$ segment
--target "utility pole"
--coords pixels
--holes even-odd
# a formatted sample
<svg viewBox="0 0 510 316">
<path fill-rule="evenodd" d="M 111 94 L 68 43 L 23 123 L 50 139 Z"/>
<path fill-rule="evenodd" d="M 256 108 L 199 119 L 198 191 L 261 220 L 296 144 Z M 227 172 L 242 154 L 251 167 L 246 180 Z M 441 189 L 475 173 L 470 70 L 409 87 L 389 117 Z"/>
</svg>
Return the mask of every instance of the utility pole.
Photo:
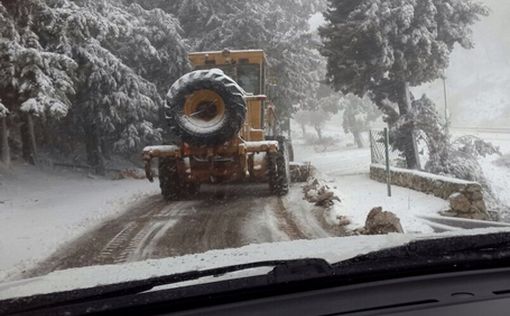
<svg viewBox="0 0 510 316">
<path fill-rule="evenodd" d="M 444 73 L 442 76 L 443 85 L 444 99 L 444 104 L 445 126 L 445 130 L 447 134 L 449 131 L 449 121 L 448 104 L 447 91 L 446 80 L 446 76 Z"/>
<path fill-rule="evenodd" d="M 387 191 L 388 197 L 392 197 L 391 182 L 391 172 L 389 154 L 389 149 L 390 145 L 389 140 L 389 128 L 384 128 L 385 149 L 385 157 L 386 169 L 386 173 Z"/>
</svg>

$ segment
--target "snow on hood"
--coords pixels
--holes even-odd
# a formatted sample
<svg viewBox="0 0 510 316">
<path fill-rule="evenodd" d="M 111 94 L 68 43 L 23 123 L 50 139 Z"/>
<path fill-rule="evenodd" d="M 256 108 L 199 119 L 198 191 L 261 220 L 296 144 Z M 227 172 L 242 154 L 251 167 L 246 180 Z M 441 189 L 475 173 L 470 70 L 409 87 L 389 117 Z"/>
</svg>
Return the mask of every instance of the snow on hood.
<svg viewBox="0 0 510 316">
<path fill-rule="evenodd" d="M 374 236 L 360 236 L 342 237 L 313 240 L 303 240 L 265 244 L 255 244 L 235 249 L 215 250 L 199 254 L 138 262 L 113 265 L 94 266 L 53 272 L 47 275 L 30 279 L 8 282 L 0 284 L 0 300 L 80 289 L 90 288 L 98 286 L 138 280 L 195 270 L 200 270 L 267 260 L 279 260 L 309 258 L 322 258 L 331 263 L 342 261 L 360 255 L 387 248 L 401 246 L 413 241 L 427 239 L 466 235 L 486 234 L 500 232 L 509 232 L 509 229 L 495 228 L 488 228 L 457 232 L 451 232 L 440 234 L 394 234 Z"/>
</svg>

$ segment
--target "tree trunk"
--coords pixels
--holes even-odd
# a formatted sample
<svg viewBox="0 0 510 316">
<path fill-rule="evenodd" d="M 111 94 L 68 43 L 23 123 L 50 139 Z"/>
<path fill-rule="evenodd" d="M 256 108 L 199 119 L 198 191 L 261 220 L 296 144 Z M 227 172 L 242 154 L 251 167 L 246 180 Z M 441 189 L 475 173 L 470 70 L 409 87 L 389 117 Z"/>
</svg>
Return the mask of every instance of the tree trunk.
<svg viewBox="0 0 510 316">
<path fill-rule="evenodd" d="M 320 126 L 316 126 L 314 127 L 318 136 L 319 140 L 322 140 L 322 128 Z"/>
<path fill-rule="evenodd" d="M 358 131 L 358 130 L 354 130 L 352 131 L 354 138 L 354 139 L 356 143 L 358 148 L 364 148 L 364 144 L 361 132 Z"/>
<path fill-rule="evenodd" d="M 420 161 L 419 157 L 414 127 L 410 126 L 411 127 L 407 127 L 405 131 L 402 131 L 404 135 L 404 155 L 406 159 L 407 167 L 410 169 L 420 169 Z M 411 105 L 409 86 L 408 82 L 402 82 L 402 89 L 400 93 L 400 100 L 398 103 L 399 108 L 400 116 L 403 116 L 409 113 Z"/>
<path fill-rule="evenodd" d="M 102 151 L 100 138 L 96 128 L 92 127 L 87 130 L 85 141 L 87 154 L 87 160 L 89 165 L 93 168 L 95 173 L 99 175 L 106 175 L 105 160 Z"/>
<path fill-rule="evenodd" d="M 306 124 L 302 123 L 300 123 L 300 126 L 302 131 L 303 137 L 306 137 Z"/>
<path fill-rule="evenodd" d="M 37 148 L 34 123 L 33 116 L 30 112 L 27 116 L 28 128 L 30 142 L 30 146 L 33 157 L 34 165 L 37 161 Z"/>
<path fill-rule="evenodd" d="M 1 148 L 1 159 L 4 164 L 8 166 L 9 166 L 11 161 L 10 152 L 9 141 L 8 143 L 9 137 L 9 130 L 7 124 L 7 117 L 4 117 L 0 118 L 0 124 L 1 130 L 0 128 L 1 145 L 0 150 Z"/>
<path fill-rule="evenodd" d="M 31 114 L 26 114 L 23 119 L 23 123 L 20 130 L 22 142 L 22 155 L 24 160 L 32 165 L 36 165 L 36 157 L 37 151 L 35 135 L 33 118 Z"/>
</svg>

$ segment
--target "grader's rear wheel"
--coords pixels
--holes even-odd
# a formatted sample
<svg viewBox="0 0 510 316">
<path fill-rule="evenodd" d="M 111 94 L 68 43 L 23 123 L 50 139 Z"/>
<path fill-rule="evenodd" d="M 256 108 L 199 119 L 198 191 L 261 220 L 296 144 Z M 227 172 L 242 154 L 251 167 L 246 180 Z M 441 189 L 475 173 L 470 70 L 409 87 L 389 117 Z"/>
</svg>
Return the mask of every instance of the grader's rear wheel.
<svg viewBox="0 0 510 316">
<path fill-rule="evenodd" d="M 278 141 L 279 145 L 280 146 L 284 146 L 288 156 L 288 160 L 291 162 L 295 161 L 294 160 L 294 150 L 293 145 L 291 140 L 286 138 L 285 136 L 266 136 L 265 140 L 269 140 Z"/>
<path fill-rule="evenodd" d="M 159 158 L 159 176 L 160 186 L 161 192 L 164 198 L 169 201 L 175 201 L 194 197 L 199 193 L 200 189 L 200 184 L 196 183 L 186 183 L 180 179 L 178 172 L 177 165 L 177 160 L 173 158 Z"/>
<path fill-rule="evenodd" d="M 159 158 L 159 177 L 161 193 L 166 200 L 170 201 L 179 200 L 181 193 L 179 186 L 179 180 L 177 168 L 177 160 L 173 158 Z"/>
<path fill-rule="evenodd" d="M 278 196 L 282 196 L 286 195 L 289 191 L 290 181 L 290 175 L 288 154 L 286 146 L 280 146 L 278 153 L 268 153 L 268 174 L 269 186 L 272 193 Z"/>
</svg>

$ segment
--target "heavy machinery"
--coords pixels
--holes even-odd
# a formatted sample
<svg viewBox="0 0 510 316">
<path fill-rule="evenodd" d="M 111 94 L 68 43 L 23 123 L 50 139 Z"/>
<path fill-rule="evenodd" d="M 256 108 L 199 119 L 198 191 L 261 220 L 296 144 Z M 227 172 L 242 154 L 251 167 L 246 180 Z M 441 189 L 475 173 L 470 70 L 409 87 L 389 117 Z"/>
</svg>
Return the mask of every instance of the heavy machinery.
<svg viewBox="0 0 510 316">
<path fill-rule="evenodd" d="M 162 195 L 168 200 L 178 200 L 198 192 L 201 184 L 210 184 L 252 182 L 266 182 L 274 195 L 284 195 L 288 193 L 290 180 L 289 163 L 289 142 L 282 136 L 275 135 L 277 121 L 274 107 L 264 94 L 266 89 L 266 56 L 262 50 L 225 50 L 209 52 L 190 53 L 189 58 L 195 70 L 185 75 L 173 84 L 167 95 L 166 115 L 172 134 L 176 136 L 177 141 L 170 145 L 145 147 L 143 154 L 147 178 L 152 182 L 153 176 L 151 161 L 157 157 L 159 161 L 159 178 Z"/>
</svg>

